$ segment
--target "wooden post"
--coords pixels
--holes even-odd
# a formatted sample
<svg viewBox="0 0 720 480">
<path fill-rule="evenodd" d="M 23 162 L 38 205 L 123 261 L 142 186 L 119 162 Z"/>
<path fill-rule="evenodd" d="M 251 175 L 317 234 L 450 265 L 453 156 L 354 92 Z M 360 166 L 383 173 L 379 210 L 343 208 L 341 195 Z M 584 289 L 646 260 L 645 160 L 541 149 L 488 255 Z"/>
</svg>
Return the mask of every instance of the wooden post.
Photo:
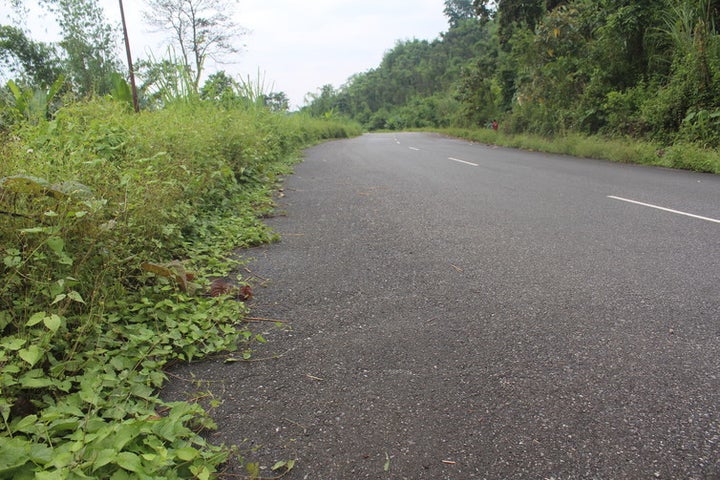
<svg viewBox="0 0 720 480">
<path fill-rule="evenodd" d="M 139 112 L 139 105 L 133 65 L 128 34 L 124 13 L 123 1 L 119 0 L 119 4 L 123 29 L 128 64 L 133 102 L 135 112 Z"/>
</svg>

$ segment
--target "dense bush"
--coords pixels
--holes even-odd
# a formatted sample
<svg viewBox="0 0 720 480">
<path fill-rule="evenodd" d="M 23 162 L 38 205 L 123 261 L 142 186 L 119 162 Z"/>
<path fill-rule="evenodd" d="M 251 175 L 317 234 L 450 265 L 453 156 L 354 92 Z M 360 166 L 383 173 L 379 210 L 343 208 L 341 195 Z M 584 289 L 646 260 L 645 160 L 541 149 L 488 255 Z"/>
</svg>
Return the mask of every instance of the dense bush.
<svg viewBox="0 0 720 480">
<path fill-rule="evenodd" d="M 153 113 L 130 114 L 124 105 L 106 99 L 64 106 L 52 120 L 23 124 L 3 134 L 0 169 L 0 412 L 4 428 L 0 436 L 0 478 L 158 478 L 207 478 L 227 456 L 228 450 L 208 445 L 199 433 L 213 424 L 198 404 L 164 403 L 155 394 L 165 379 L 162 367 L 175 360 L 189 361 L 212 352 L 241 350 L 246 357 L 254 341 L 264 341 L 239 323 L 247 310 L 242 302 L 232 300 L 234 290 L 228 287 L 220 297 L 208 296 L 209 279 L 228 276 L 236 265 L 228 255 L 233 248 L 271 241 L 276 237 L 257 218 L 270 207 L 274 178 L 287 170 L 288 160 L 299 147 L 320 139 L 359 133 L 355 128 L 332 122 L 274 114 L 264 109 L 225 109 L 209 103 L 177 104 Z M 240 286 L 243 278 L 231 279 Z"/>
</svg>

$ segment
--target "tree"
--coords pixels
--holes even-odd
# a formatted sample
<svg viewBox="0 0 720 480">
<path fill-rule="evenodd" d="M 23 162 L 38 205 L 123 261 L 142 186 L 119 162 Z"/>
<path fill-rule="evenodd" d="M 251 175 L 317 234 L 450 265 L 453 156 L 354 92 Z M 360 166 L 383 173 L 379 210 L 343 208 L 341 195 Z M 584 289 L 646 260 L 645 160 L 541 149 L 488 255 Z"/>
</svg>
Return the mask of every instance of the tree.
<svg viewBox="0 0 720 480">
<path fill-rule="evenodd" d="M 107 94 L 112 88 L 112 74 L 122 69 L 116 53 L 116 40 L 119 36 L 116 30 L 107 23 L 103 10 L 96 0 L 40 0 L 44 5 L 57 16 L 63 37 L 59 44 L 66 51 L 65 68 L 71 81 L 81 95 L 98 94 Z"/>
<path fill-rule="evenodd" d="M 203 85 L 200 91 L 200 98 L 204 100 L 215 100 L 217 101 L 236 97 L 237 83 L 224 71 L 219 71 L 209 76 Z"/>
<path fill-rule="evenodd" d="M 0 59 L 8 70 L 27 78 L 28 82 L 34 86 L 46 88 L 53 84 L 61 74 L 60 61 L 54 46 L 45 43 L 33 41 L 21 29 L 12 26 L 0 25 Z"/>
<path fill-rule="evenodd" d="M 289 108 L 289 99 L 285 93 L 286 92 L 272 92 L 269 94 L 264 96 L 264 103 L 271 111 L 276 112 L 286 112 Z"/>
<path fill-rule="evenodd" d="M 445 3 L 444 13 L 448 18 L 449 23 L 451 27 L 457 27 L 463 20 L 475 18 L 476 14 L 472 0 L 446 0 Z"/>
<path fill-rule="evenodd" d="M 180 53 L 184 66 L 192 77 L 194 90 L 198 91 L 202 75 L 208 58 L 220 62 L 224 56 L 237 53 L 239 50 L 234 41 L 247 32 L 232 20 L 232 0 L 146 0 L 148 9 L 145 13 L 146 21 L 154 27 L 170 33 L 172 42 L 180 49 Z"/>
<path fill-rule="evenodd" d="M 116 54 L 117 31 L 107 23 L 103 10 L 96 0 L 37 0 L 38 4 L 53 13 L 61 30 L 62 38 L 58 44 L 62 50 L 56 49 L 54 44 L 48 44 L 32 41 L 19 27 L 4 27 L 1 36 L 0 55 L 4 56 L 7 64 L 11 56 L 15 64 L 9 67 L 22 67 L 25 76 L 42 88 L 47 88 L 56 80 L 61 70 L 65 73 L 74 90 L 81 95 L 88 95 L 93 93 L 106 94 L 112 89 L 112 74 L 120 70 L 121 66 Z M 24 23 L 27 12 L 24 0 L 5 0 L 20 19 L 14 22 L 20 25 Z"/>
<path fill-rule="evenodd" d="M 473 0 L 473 5 L 479 17 L 484 20 L 488 20 L 497 15 L 499 18 L 499 32 L 501 40 L 505 43 L 510 37 L 514 28 L 518 26 L 526 28 L 533 31 L 538 22 L 542 19 L 543 15 L 561 5 L 569 2 L 567 0 Z M 496 5 L 494 10 L 492 5 Z"/>
<path fill-rule="evenodd" d="M 327 84 L 319 89 L 318 93 L 314 93 L 310 92 L 306 94 L 305 101 L 307 105 L 304 109 L 310 113 L 310 115 L 318 117 L 332 115 L 335 107 L 338 93 L 331 84 Z"/>
</svg>

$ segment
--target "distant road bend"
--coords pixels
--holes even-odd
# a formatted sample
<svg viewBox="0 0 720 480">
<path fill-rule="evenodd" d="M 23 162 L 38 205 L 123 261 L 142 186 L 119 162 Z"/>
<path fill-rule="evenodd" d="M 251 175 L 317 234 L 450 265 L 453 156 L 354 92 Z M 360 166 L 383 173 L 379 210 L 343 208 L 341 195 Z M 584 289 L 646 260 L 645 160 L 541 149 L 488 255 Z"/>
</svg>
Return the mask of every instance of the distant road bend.
<svg viewBox="0 0 720 480">
<path fill-rule="evenodd" d="M 421 133 L 388 133 L 332 142 L 312 148 L 286 183 L 281 216 L 270 221 L 283 237 L 281 243 L 251 251 L 253 272 L 272 281 L 267 289 L 258 289 L 254 314 L 289 321 L 292 331 L 269 331 L 268 352 L 285 353 L 278 360 L 246 364 L 213 362 L 187 366 L 178 373 L 209 380 L 223 403 L 214 414 L 221 427 L 215 439 L 247 446 L 247 458 L 270 466 L 279 459 L 297 459 L 291 479 L 720 479 L 720 178 L 716 176 L 511 150 Z M 185 385 L 172 385 L 167 395 L 179 394 Z"/>
</svg>

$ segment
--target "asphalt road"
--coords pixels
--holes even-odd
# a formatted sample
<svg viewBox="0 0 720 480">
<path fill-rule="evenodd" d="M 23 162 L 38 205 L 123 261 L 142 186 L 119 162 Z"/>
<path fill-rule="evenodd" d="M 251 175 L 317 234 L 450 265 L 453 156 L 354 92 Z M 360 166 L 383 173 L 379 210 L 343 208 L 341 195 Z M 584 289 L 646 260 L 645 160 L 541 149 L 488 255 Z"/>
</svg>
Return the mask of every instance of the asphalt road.
<svg viewBox="0 0 720 480">
<path fill-rule="evenodd" d="M 298 460 L 290 479 L 720 479 L 720 177 L 490 147 L 428 134 L 371 134 L 313 147 L 286 182 L 279 216 L 270 222 L 283 237 L 280 244 L 249 251 L 252 272 L 270 281 L 266 289 L 257 286 L 253 315 L 288 320 L 292 331 L 266 329 L 269 342 L 257 356 L 283 355 L 277 360 L 225 364 L 220 359 L 177 369 L 178 377 L 201 379 L 223 404 L 213 413 L 221 427 L 213 441 L 239 444 L 245 458 L 268 467 L 278 460 Z M 176 379 L 167 389 L 167 396 L 180 395 L 189 385 Z"/>
</svg>

